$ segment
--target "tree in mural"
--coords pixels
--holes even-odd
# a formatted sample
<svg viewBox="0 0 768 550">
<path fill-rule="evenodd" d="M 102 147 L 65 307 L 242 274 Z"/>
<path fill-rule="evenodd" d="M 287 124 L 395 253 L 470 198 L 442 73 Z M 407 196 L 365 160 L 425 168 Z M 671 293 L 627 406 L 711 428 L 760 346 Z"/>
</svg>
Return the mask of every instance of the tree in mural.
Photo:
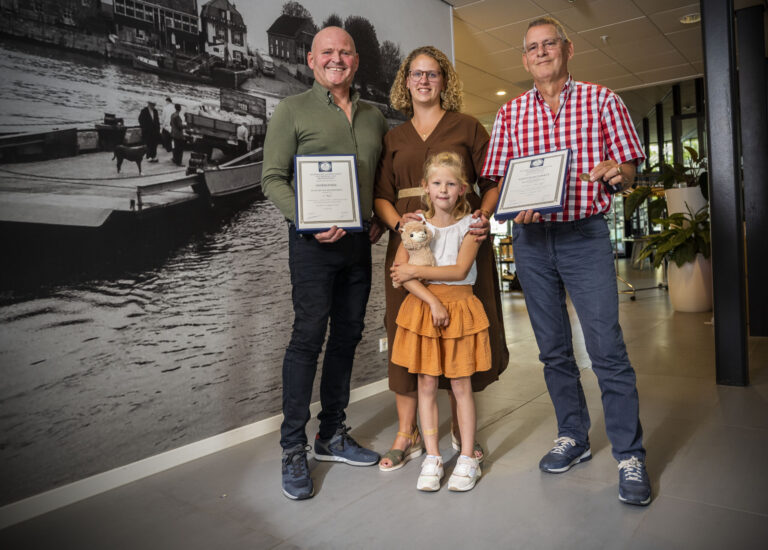
<svg viewBox="0 0 768 550">
<path fill-rule="evenodd" d="M 297 1 L 289 1 L 284 3 L 282 9 L 282 14 L 298 17 L 312 19 L 311 13 L 305 8 Z"/>
<path fill-rule="evenodd" d="M 343 28 L 344 26 L 342 18 L 338 15 L 334 13 L 335 14 L 330 14 L 322 24 L 321 28 L 325 28 L 330 26 L 334 26 L 338 27 Z"/>
<path fill-rule="evenodd" d="M 284 3 L 282 9 L 282 14 L 305 19 L 308 20 L 313 30 L 312 34 L 316 34 L 319 30 L 317 26 L 314 22 L 310 12 L 302 5 L 297 1 L 289 1 Z"/>
<path fill-rule="evenodd" d="M 360 60 L 359 67 L 355 77 L 355 82 L 364 97 L 369 97 L 374 94 L 369 90 L 380 89 L 382 85 L 381 76 L 381 59 L 379 43 L 374 26 L 365 18 L 360 16 L 349 16 L 344 23 L 344 28 L 353 38 Z"/>
<path fill-rule="evenodd" d="M 386 39 L 381 45 L 380 51 L 381 67 L 381 81 L 380 81 L 382 92 L 390 87 L 394 81 L 398 70 L 403 60 L 403 56 L 398 45 Z"/>
</svg>

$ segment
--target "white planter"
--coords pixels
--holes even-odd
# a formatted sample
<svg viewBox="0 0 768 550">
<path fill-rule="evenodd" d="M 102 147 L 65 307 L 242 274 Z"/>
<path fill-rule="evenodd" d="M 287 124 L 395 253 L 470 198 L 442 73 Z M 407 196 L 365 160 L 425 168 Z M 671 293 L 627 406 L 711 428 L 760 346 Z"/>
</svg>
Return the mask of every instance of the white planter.
<svg viewBox="0 0 768 550">
<path fill-rule="evenodd" d="M 693 262 L 686 263 L 682 267 L 678 267 L 675 262 L 670 262 L 668 266 L 668 281 L 670 302 L 674 310 L 680 312 L 703 312 L 711 310 L 713 302 L 712 295 L 712 272 L 710 259 L 705 259 L 702 254 L 698 254 Z"/>
<path fill-rule="evenodd" d="M 685 187 L 683 188 L 670 188 L 665 191 L 667 206 L 667 210 L 669 214 L 680 213 L 688 213 L 687 205 L 694 214 L 695 214 L 708 203 L 703 196 L 699 187 Z"/>
</svg>

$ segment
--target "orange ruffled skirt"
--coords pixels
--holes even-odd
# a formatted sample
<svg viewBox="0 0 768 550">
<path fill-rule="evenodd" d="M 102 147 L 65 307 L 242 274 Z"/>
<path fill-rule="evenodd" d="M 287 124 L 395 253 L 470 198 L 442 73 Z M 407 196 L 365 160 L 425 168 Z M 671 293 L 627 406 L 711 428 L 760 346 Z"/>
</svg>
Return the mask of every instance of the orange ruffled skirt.
<svg viewBox="0 0 768 550">
<path fill-rule="evenodd" d="M 473 294 L 471 285 L 455 285 L 435 284 L 426 286 L 441 302 L 448 311 L 450 318 L 448 327 L 434 327 L 430 306 L 411 294 L 407 295 L 400 308 L 396 321 L 397 326 L 391 358 L 392 363 L 407 368 L 409 372 L 452 378 L 470 376 L 476 372 L 491 370 L 491 353 L 488 328 L 489 321 L 481 301 Z"/>
</svg>

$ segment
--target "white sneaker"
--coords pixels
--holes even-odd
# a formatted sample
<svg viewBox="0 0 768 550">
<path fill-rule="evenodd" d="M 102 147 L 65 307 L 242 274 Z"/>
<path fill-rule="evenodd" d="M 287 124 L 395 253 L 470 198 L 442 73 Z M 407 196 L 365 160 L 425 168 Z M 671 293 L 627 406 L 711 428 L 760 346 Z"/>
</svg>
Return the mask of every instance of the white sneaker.
<svg viewBox="0 0 768 550">
<path fill-rule="evenodd" d="M 420 474 L 417 483 L 417 489 L 423 491 L 438 491 L 440 488 L 440 481 L 444 475 L 443 465 L 441 456 L 431 455 L 427 455 L 423 461 Z"/>
<path fill-rule="evenodd" d="M 455 468 L 449 480 L 448 485 L 449 490 L 454 491 L 468 491 L 474 488 L 477 481 L 481 476 L 481 469 L 477 459 L 460 454 Z"/>
</svg>

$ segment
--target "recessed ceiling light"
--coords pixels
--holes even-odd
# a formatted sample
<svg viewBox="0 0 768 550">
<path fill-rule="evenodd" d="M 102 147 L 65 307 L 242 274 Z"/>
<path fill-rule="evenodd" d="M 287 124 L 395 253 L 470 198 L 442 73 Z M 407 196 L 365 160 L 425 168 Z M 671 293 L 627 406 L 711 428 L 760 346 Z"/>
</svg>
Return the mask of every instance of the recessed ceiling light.
<svg viewBox="0 0 768 550">
<path fill-rule="evenodd" d="M 502 96 L 506 95 L 506 91 L 504 90 L 498 90 L 496 93 L 497 96 Z"/>
<path fill-rule="evenodd" d="M 696 12 L 697 13 L 691 13 L 683 16 L 678 20 L 683 24 L 691 24 L 700 23 L 701 19 L 700 13 Z"/>
</svg>

